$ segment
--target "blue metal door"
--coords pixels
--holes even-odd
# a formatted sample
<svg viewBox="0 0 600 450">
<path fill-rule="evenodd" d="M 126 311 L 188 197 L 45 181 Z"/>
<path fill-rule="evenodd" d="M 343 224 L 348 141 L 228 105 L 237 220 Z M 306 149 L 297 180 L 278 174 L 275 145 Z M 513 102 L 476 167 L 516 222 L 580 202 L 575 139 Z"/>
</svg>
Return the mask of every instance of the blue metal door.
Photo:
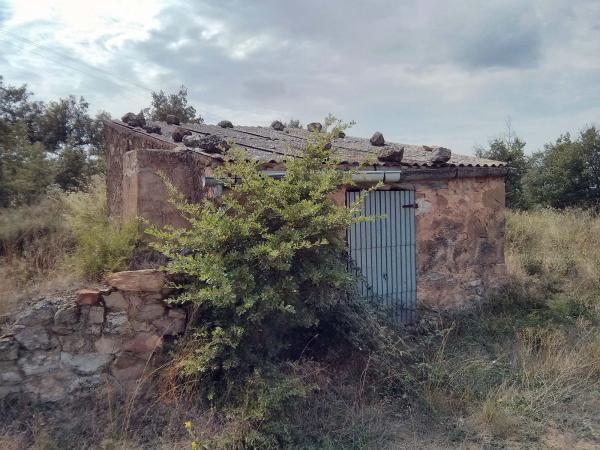
<svg viewBox="0 0 600 450">
<path fill-rule="evenodd" d="M 415 192 L 410 190 L 399 190 L 395 191 L 371 191 L 366 197 L 361 207 L 361 215 L 368 217 L 380 216 L 374 220 L 356 223 L 349 228 L 347 236 L 351 269 L 355 271 L 359 280 L 358 292 L 360 296 L 370 302 L 379 304 L 389 313 L 392 320 L 396 322 L 410 322 L 414 320 L 416 307 L 416 244 L 415 221 Z M 361 196 L 359 191 L 346 191 L 346 204 L 351 205 Z"/>
</svg>

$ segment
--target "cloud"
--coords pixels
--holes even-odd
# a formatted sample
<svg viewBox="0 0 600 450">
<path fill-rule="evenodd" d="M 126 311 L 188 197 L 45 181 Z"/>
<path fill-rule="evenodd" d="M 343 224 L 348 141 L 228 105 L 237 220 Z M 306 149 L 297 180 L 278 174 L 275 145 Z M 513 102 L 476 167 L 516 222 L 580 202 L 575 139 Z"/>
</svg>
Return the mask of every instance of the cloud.
<svg viewBox="0 0 600 450">
<path fill-rule="evenodd" d="M 146 106 L 150 89 L 172 91 L 185 84 L 198 111 L 210 122 L 225 118 L 238 123 L 267 124 L 275 118 L 299 117 L 304 123 L 320 119 L 330 112 L 358 123 L 353 133 L 369 136 L 377 128 L 390 140 L 443 144 L 467 153 L 501 131 L 507 116 L 511 116 L 514 127 L 536 148 L 565 130 L 580 127 L 580 119 L 588 114 L 593 121 L 600 95 L 596 80 L 600 78 L 600 41 L 595 39 L 600 21 L 600 4 L 591 0 L 493 0 L 483 3 L 473 0 L 441 1 L 344 0 L 291 2 L 225 0 L 217 1 L 149 0 L 143 4 L 109 0 L 91 5 L 59 0 L 51 7 L 41 0 L 12 0 L 13 16 L 0 19 L 8 32 L 40 44 L 36 47 L 16 38 L 10 45 L 0 35 L 0 49 L 6 81 L 15 84 L 27 81 L 35 92 L 48 99 L 74 92 L 85 96 L 95 108 L 107 109 L 117 115 Z"/>
</svg>

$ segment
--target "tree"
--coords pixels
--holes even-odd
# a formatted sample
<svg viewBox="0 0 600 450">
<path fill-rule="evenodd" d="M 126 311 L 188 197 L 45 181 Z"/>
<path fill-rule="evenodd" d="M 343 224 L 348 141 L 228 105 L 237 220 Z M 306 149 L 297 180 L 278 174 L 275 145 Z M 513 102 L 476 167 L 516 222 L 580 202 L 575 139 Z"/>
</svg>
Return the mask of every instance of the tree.
<svg viewBox="0 0 600 450">
<path fill-rule="evenodd" d="M 524 208 L 527 206 L 523 190 L 522 180 L 528 168 L 528 159 L 525 155 L 524 150 L 526 143 L 514 134 L 510 123 L 508 121 L 506 134 L 490 141 L 487 148 L 476 148 L 476 156 L 484 158 L 506 162 L 510 165 L 510 171 L 506 178 L 506 201 L 508 207 L 515 208 Z"/>
<path fill-rule="evenodd" d="M 187 99 L 188 91 L 186 87 L 182 85 L 177 93 L 171 94 L 166 94 L 162 89 L 158 92 L 152 92 L 152 99 L 151 106 L 143 111 L 153 120 L 165 122 L 167 115 L 174 115 L 182 122 L 188 122 L 203 123 L 203 118 L 196 115 L 196 110 L 193 106 L 189 105 Z"/>
<path fill-rule="evenodd" d="M 560 208 L 575 206 L 599 208 L 600 202 L 600 132 L 596 127 L 590 126 L 583 130 L 574 141 L 568 133 L 562 135 L 554 142 L 545 145 L 544 151 L 535 153 L 531 160 L 531 169 L 525 178 L 524 183 L 530 203 L 545 206 Z"/>
<path fill-rule="evenodd" d="M 65 189 L 71 190 L 81 188 L 93 174 L 102 171 L 103 165 L 102 124 L 108 115 L 102 112 L 93 119 L 88 112 L 88 103 L 82 98 L 78 99 L 72 96 L 47 103 L 31 100 L 32 94 L 25 85 L 18 87 L 4 85 L 0 75 L 0 206 L 8 206 L 35 201 L 49 185 L 55 183 Z"/>
<path fill-rule="evenodd" d="M 0 140 L 0 207 L 5 207 L 32 202 L 53 182 L 55 171 L 53 162 L 48 159 L 45 149 L 40 143 L 30 143 L 28 139 L 25 124 L 17 124 L 6 129 Z"/>
<path fill-rule="evenodd" d="M 95 124 L 93 119 L 89 116 L 88 111 L 89 105 L 81 96 L 78 100 L 74 95 L 69 97 L 50 102 L 45 108 L 43 112 L 37 119 L 37 140 L 43 143 L 49 151 L 54 152 L 60 151 L 62 147 L 68 145 L 76 147 L 88 146 L 92 143 L 91 140 Z"/>
</svg>

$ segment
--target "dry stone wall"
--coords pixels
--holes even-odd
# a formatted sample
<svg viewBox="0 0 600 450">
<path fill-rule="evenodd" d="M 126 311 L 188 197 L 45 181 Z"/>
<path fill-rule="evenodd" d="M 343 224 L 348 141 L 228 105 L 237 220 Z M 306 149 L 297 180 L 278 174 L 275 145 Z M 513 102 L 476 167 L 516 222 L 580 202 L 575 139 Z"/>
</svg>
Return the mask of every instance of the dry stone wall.
<svg viewBox="0 0 600 450">
<path fill-rule="evenodd" d="M 106 387 L 126 393 L 137 387 L 159 361 L 165 342 L 185 331 L 187 314 L 184 308 L 168 306 L 164 301 L 169 292 L 165 287 L 165 275 L 157 269 L 116 273 L 108 277 L 109 289 L 83 289 L 78 291 L 76 300 L 68 301 L 64 298 L 42 298 L 15 316 L 6 333 L 0 337 L 0 399 L 13 395 L 24 396 L 38 402 L 56 402 L 75 396 L 86 396 Z"/>
</svg>

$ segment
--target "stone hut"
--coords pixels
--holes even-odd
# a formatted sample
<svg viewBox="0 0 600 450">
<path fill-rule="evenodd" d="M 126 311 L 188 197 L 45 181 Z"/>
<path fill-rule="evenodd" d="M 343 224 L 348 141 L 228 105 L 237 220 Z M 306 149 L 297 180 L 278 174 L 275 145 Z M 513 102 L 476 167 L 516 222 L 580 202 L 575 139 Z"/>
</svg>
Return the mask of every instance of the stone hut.
<svg viewBox="0 0 600 450">
<path fill-rule="evenodd" d="M 376 221 L 357 225 L 348 231 L 350 266 L 361 275 L 360 291 L 363 296 L 387 304 L 399 319 L 405 321 L 413 319 L 417 308 L 441 309 L 464 306 L 481 299 L 486 289 L 494 286 L 505 272 L 504 247 L 505 177 L 509 169 L 501 162 L 460 155 L 438 146 L 412 145 L 387 142 L 379 131 L 369 139 L 341 135 L 332 142 L 341 161 L 340 169 L 357 169 L 353 186 L 341 187 L 337 201 L 350 203 L 356 199 L 359 191 L 376 182 L 383 182 L 383 188 L 368 195 L 363 207 L 366 214 L 386 216 Z M 180 124 L 173 116 L 166 122 L 147 122 L 130 113 L 120 121 L 108 121 L 105 128 L 108 145 L 107 172 L 108 207 L 111 217 L 125 220 L 139 216 L 158 224 L 186 225 L 168 201 L 164 185 L 157 173 L 163 171 L 189 200 L 196 201 L 209 193 L 219 193 L 212 177 L 213 169 L 224 162 L 223 149 L 231 144 L 244 148 L 250 158 L 258 158 L 264 171 L 273 177 L 284 174 L 286 161 L 296 157 L 311 131 L 320 133 L 320 123 L 309 124 L 309 129 L 287 128 L 277 120 L 269 127 L 239 126 L 225 120 L 217 125 L 197 124 Z"/>
</svg>

